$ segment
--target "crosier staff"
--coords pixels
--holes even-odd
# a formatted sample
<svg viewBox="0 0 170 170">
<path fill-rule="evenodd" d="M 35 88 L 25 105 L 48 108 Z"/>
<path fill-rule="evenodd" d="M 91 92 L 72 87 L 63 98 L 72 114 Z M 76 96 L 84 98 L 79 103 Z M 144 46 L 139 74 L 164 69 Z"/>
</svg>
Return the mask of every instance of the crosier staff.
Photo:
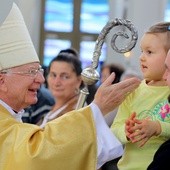
<svg viewBox="0 0 170 170">
<path fill-rule="evenodd" d="M 118 36 L 121 36 L 127 39 L 130 37 L 126 34 L 127 33 L 121 32 L 115 33 L 112 37 L 111 42 L 111 46 L 113 49 L 114 50 L 119 53 L 125 53 L 131 50 L 135 47 L 138 38 L 138 34 L 136 29 L 132 23 L 128 20 L 122 19 L 117 19 L 117 18 L 114 20 L 112 20 L 107 23 L 103 28 L 96 41 L 94 52 L 93 51 L 92 65 L 84 69 L 81 74 L 83 82 L 84 82 L 85 86 L 81 91 L 79 99 L 77 104 L 76 109 L 82 108 L 84 105 L 87 95 L 89 94 L 87 86 L 96 83 L 99 79 L 100 78 L 99 74 L 96 69 L 98 66 L 99 58 L 101 54 L 101 49 L 102 47 L 106 36 L 110 31 L 113 27 L 122 25 L 123 26 L 127 27 L 130 31 L 131 33 L 131 41 L 123 48 L 119 49 L 116 45 L 116 40 Z"/>
</svg>

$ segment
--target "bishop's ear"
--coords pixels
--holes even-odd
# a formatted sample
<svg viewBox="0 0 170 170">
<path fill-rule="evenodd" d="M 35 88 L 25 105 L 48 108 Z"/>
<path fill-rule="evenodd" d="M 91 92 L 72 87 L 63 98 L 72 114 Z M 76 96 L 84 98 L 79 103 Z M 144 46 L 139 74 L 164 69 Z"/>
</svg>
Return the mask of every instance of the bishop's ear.
<svg viewBox="0 0 170 170">
<path fill-rule="evenodd" d="M 5 75 L 4 74 L 0 74 L 0 91 L 4 91 L 4 93 L 7 89 L 5 82 Z"/>
</svg>

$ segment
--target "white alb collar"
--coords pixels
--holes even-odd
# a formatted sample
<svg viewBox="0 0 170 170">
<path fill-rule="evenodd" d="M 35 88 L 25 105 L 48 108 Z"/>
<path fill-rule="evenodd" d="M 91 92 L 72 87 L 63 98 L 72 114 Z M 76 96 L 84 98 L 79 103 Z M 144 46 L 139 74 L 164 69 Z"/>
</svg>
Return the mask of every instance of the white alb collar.
<svg viewBox="0 0 170 170">
<path fill-rule="evenodd" d="M 22 122 L 22 119 L 21 119 L 24 112 L 24 109 L 23 109 L 17 113 L 14 112 L 12 108 L 0 99 L 0 104 L 4 106 L 10 113 L 17 121 Z"/>
</svg>

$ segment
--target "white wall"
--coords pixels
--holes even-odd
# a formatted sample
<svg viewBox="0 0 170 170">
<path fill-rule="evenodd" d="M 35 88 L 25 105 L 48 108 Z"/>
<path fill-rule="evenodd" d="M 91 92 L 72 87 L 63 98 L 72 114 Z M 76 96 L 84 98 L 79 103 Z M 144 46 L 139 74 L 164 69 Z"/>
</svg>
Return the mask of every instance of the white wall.
<svg viewBox="0 0 170 170">
<path fill-rule="evenodd" d="M 38 54 L 39 50 L 39 46 L 40 30 L 40 25 L 41 9 L 41 0 L 13 0 L 16 2 L 22 13 L 26 24 L 29 31 L 34 45 L 37 52 Z"/>
<path fill-rule="evenodd" d="M 0 0 L 0 25 L 1 25 L 7 16 L 12 6 L 12 4 L 13 0 Z"/>
<path fill-rule="evenodd" d="M 38 54 L 39 50 L 39 46 L 40 28 L 40 21 L 41 5 L 41 1 L 39 0 L 0 0 L 0 24 L 2 23 L 8 14 L 12 6 L 12 3 L 15 2 L 18 6 L 20 9 L 22 13 L 26 24 L 33 42 L 34 45 Z"/>
</svg>

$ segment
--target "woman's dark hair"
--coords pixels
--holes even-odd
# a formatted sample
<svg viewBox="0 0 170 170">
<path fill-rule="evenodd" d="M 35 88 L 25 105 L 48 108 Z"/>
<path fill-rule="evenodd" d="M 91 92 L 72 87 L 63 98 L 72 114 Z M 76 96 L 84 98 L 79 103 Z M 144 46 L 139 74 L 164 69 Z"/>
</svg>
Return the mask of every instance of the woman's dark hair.
<svg viewBox="0 0 170 170">
<path fill-rule="evenodd" d="M 77 50 L 73 48 L 66 48 L 68 49 L 64 49 L 59 52 L 59 54 L 64 52 L 65 53 L 70 53 L 74 55 L 75 57 L 79 58 L 79 56 Z"/>
<path fill-rule="evenodd" d="M 63 52 L 61 53 L 60 53 L 55 57 L 53 58 L 49 65 L 49 70 L 50 70 L 52 63 L 56 61 L 60 61 L 68 63 L 72 65 L 73 66 L 73 70 L 74 70 L 77 76 L 80 76 L 82 71 L 81 61 L 76 57 L 72 54 L 71 53 Z"/>
<path fill-rule="evenodd" d="M 77 53 L 73 53 L 76 51 L 72 49 L 68 49 L 64 50 L 61 50 L 57 56 L 53 58 L 49 65 L 48 69 L 48 73 L 50 69 L 53 62 L 65 62 L 71 64 L 73 67 L 73 71 L 77 74 L 75 75 L 80 76 L 82 71 L 82 66 L 81 61 L 80 61 Z M 83 87 L 83 84 L 80 86 Z"/>
</svg>

